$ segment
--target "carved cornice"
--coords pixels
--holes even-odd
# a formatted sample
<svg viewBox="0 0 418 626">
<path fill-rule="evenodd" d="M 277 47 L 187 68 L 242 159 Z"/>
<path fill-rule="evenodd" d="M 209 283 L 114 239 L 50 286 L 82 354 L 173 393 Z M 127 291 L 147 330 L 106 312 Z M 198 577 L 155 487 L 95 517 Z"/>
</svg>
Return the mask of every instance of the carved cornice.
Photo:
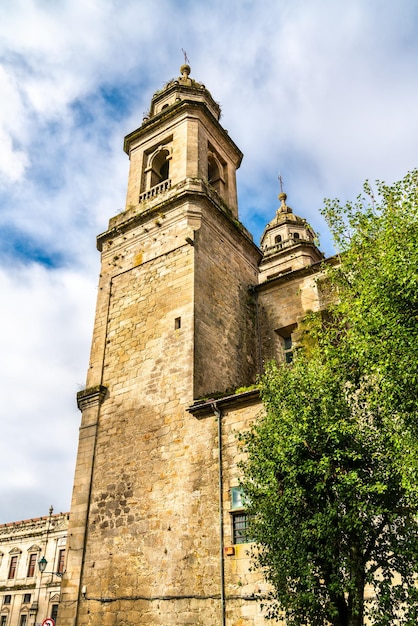
<svg viewBox="0 0 418 626">
<path fill-rule="evenodd" d="M 31 546 L 26 550 L 29 552 L 39 552 L 41 551 L 41 547 L 36 544 L 35 544 Z"/>
<path fill-rule="evenodd" d="M 82 411 L 95 405 L 100 405 L 104 400 L 106 396 L 108 390 L 106 386 L 102 385 L 96 385 L 96 386 L 87 388 L 82 390 L 77 393 L 77 405 L 80 411 Z"/>
<path fill-rule="evenodd" d="M 103 245 L 107 240 L 112 239 L 119 235 L 123 235 L 140 225 L 155 221 L 155 217 L 169 209 L 175 209 L 179 206 L 190 201 L 199 203 L 204 200 L 220 214 L 224 216 L 233 227 L 238 229 L 244 236 L 247 242 L 258 254 L 261 258 L 262 253 L 254 243 L 251 233 L 234 217 L 232 212 L 214 189 L 202 179 L 188 177 L 152 199 L 143 202 L 134 207 L 128 209 L 110 219 L 109 224 L 109 229 L 97 236 L 97 250 L 102 251 Z"/>
<path fill-rule="evenodd" d="M 199 419 L 213 415 L 215 407 L 220 410 L 229 410 L 260 403 L 260 393 L 258 389 L 252 389 L 243 392 L 214 399 L 213 398 L 201 401 L 196 401 L 193 405 L 188 407 L 187 411 L 195 417 Z"/>
</svg>

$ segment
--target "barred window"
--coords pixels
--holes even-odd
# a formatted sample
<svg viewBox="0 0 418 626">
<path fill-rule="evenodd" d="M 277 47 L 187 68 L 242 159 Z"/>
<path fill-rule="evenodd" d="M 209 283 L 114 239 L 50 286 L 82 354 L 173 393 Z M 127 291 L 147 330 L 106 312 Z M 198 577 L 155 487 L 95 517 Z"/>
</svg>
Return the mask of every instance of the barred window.
<svg viewBox="0 0 418 626">
<path fill-rule="evenodd" d="M 236 544 L 246 543 L 250 542 L 248 531 L 249 522 L 248 515 L 244 512 L 240 512 L 238 513 L 232 513 L 232 517 L 233 543 Z"/>
<path fill-rule="evenodd" d="M 285 362 L 290 364 L 293 360 L 293 349 L 292 338 L 290 334 L 289 336 L 287 336 L 283 337 L 283 350 L 285 358 Z"/>
<path fill-rule="evenodd" d="M 245 506 L 245 496 L 241 487 L 231 487 L 231 506 L 232 528 L 232 534 L 233 544 L 247 543 L 251 541 L 248 534 L 249 518 L 244 508 Z"/>
</svg>

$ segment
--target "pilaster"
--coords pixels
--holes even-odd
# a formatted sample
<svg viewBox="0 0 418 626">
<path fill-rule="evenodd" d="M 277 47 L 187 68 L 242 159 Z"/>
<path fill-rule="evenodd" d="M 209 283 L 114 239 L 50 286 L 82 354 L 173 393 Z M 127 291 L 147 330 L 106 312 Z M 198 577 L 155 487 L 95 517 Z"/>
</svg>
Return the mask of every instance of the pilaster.
<svg viewBox="0 0 418 626">
<path fill-rule="evenodd" d="M 67 568 L 69 575 L 63 578 L 61 589 L 61 597 L 59 613 L 60 622 L 61 626 L 71 626 L 76 623 L 76 619 L 80 594 L 80 582 L 82 574 L 84 551 L 88 529 L 88 514 L 92 484 L 91 484 L 94 465 L 97 434 L 100 412 L 100 408 L 106 397 L 107 388 L 101 384 L 79 391 L 77 395 L 77 404 L 82 414 L 72 500 L 68 534 L 67 551 Z"/>
</svg>

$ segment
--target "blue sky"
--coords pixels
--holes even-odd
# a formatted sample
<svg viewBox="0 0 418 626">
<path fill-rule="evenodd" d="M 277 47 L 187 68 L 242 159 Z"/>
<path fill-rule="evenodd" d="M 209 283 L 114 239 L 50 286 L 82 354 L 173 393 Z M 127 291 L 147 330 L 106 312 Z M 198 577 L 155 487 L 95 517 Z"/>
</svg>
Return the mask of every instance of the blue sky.
<svg viewBox="0 0 418 626">
<path fill-rule="evenodd" d="M 153 93 L 178 73 L 186 49 L 194 78 L 204 83 L 222 107 L 222 123 L 245 155 L 238 177 L 240 218 L 258 241 L 264 226 L 275 214 L 279 189 L 277 177 L 280 170 L 290 206 L 319 232 L 323 251 L 332 254 L 332 244 L 319 212 L 324 197 L 355 198 L 365 179 L 395 181 L 417 165 L 418 111 L 418 5 L 415 0 L 348 0 L 216 0 L 196 1 L 160 0 L 3 0 L 0 7 L 0 324 L 2 415 L 0 470 L 0 523 L 47 514 L 50 503 L 57 511 L 69 509 L 80 416 L 75 406 L 75 393 L 83 386 L 87 369 L 99 266 L 94 237 L 107 228 L 107 221 L 124 206 L 129 162 L 122 149 L 124 135 L 139 127 Z"/>
</svg>

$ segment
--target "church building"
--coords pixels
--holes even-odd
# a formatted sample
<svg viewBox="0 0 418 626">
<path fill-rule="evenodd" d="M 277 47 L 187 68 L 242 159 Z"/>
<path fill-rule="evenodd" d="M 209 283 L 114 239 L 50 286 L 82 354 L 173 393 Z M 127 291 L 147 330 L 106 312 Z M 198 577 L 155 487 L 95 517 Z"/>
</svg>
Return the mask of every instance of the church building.
<svg viewBox="0 0 418 626">
<path fill-rule="evenodd" d="M 323 256 L 316 246 L 314 233 L 305 220 L 294 214 L 283 191 L 276 214 L 265 228 L 259 248 L 239 220 L 236 177 L 243 155 L 220 123 L 220 108 L 204 85 L 190 78 L 190 67 L 185 63 L 178 78 L 153 95 L 150 108 L 140 127 L 124 137 L 124 149 L 130 160 L 126 209 L 110 219 L 108 229 L 96 238 L 101 261 L 96 314 L 86 386 L 76 397 L 82 415 L 69 527 L 66 570 L 61 589 L 58 626 L 148 626 L 152 625 L 255 626 L 266 624 L 259 600 L 268 589 L 259 572 L 250 571 L 248 522 L 239 489 L 239 462 L 243 456 L 237 436 L 263 411 L 255 383 L 266 361 L 291 362 L 305 312 L 322 307 L 318 284 Z"/>
</svg>

